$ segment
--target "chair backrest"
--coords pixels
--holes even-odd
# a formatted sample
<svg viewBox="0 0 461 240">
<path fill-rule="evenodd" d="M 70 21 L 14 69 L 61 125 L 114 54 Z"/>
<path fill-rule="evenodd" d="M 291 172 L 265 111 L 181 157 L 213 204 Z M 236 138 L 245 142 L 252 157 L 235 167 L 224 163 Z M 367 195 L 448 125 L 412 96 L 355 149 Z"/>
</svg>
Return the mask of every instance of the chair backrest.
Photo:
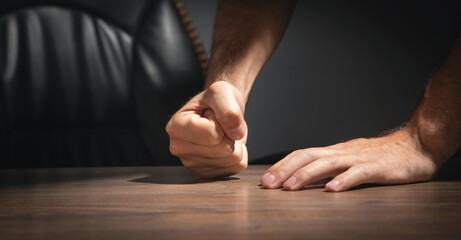
<svg viewBox="0 0 461 240">
<path fill-rule="evenodd" d="M 0 7 L 0 166 L 6 167 L 118 166 L 135 165 L 173 165 L 181 163 L 169 154 L 167 137 L 164 127 L 169 117 L 192 95 L 200 90 L 203 84 L 203 52 L 180 2 L 165 0 L 2 0 Z"/>
</svg>

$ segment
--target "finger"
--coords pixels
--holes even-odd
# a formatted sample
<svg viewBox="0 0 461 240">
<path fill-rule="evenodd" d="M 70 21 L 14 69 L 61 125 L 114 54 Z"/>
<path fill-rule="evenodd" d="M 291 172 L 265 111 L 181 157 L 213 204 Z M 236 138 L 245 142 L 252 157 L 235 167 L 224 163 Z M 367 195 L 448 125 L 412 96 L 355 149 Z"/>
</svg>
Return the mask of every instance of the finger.
<svg viewBox="0 0 461 240">
<path fill-rule="evenodd" d="M 334 156 L 329 156 L 321 158 L 296 171 L 288 180 L 283 183 L 283 188 L 287 190 L 298 190 L 307 185 L 314 182 L 330 177 L 335 176 L 343 172 L 351 166 L 352 164 L 348 156 L 342 155 L 338 155 Z"/>
<path fill-rule="evenodd" d="M 246 146 L 242 143 L 240 141 L 236 141 L 235 144 L 234 151 L 229 155 L 225 157 L 209 158 L 211 157 L 203 157 L 188 155 L 180 157 L 181 161 L 182 161 L 184 166 L 192 170 L 202 168 L 220 168 L 231 167 L 241 162 L 245 155 L 246 150 Z"/>
<path fill-rule="evenodd" d="M 228 138 L 228 137 L 224 136 L 221 142 L 217 145 L 212 146 L 196 144 L 191 142 L 181 140 L 171 139 L 170 144 L 170 152 L 174 155 L 179 157 L 186 156 L 190 156 L 210 158 L 219 158 L 226 157 L 230 155 L 234 152 L 235 146 L 235 141 Z"/>
<path fill-rule="evenodd" d="M 268 169 L 261 179 L 261 183 L 264 188 L 279 188 L 294 172 L 317 159 L 327 155 L 333 154 L 333 152 L 325 148 L 312 148 L 308 149 L 298 150 L 291 153 Z"/>
<path fill-rule="evenodd" d="M 376 177 L 377 177 L 378 169 L 372 164 L 359 164 L 353 166 L 343 173 L 339 175 L 325 185 L 327 191 L 336 192 L 344 191 L 364 183 L 375 183 Z"/>
<path fill-rule="evenodd" d="M 246 130 L 244 122 L 243 111 L 244 106 L 243 101 L 237 91 L 233 86 L 228 83 L 222 82 L 216 82 L 210 86 L 207 90 L 203 99 L 207 105 L 211 108 L 215 115 L 217 120 L 227 136 L 234 140 L 239 140 L 243 138 L 246 134 Z"/>
<path fill-rule="evenodd" d="M 248 153 L 245 145 L 243 143 L 242 145 L 243 149 L 242 147 L 243 152 L 242 157 L 239 162 L 231 166 L 212 168 L 211 169 L 206 167 L 205 168 L 201 168 L 191 169 L 193 171 L 201 178 L 212 178 L 228 176 L 236 174 L 242 171 L 247 168 L 248 162 Z"/>
<path fill-rule="evenodd" d="M 172 118 L 167 125 L 166 129 L 171 139 L 175 139 L 183 141 L 191 142 L 197 144 L 203 145 L 210 146 L 218 145 L 223 140 L 224 133 L 218 122 L 215 117 L 213 111 L 205 111 L 206 117 L 200 115 L 196 113 L 186 112 L 180 112 L 174 116 Z"/>
</svg>

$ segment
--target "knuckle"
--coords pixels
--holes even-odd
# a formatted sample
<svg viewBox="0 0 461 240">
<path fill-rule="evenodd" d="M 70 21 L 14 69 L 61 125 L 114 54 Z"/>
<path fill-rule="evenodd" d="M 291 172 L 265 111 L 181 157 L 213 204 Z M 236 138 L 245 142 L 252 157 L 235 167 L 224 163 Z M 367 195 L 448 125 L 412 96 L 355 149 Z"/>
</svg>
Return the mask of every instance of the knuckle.
<svg viewBox="0 0 461 240">
<path fill-rule="evenodd" d="M 227 83 L 223 81 L 217 81 L 209 86 L 207 90 L 207 94 L 214 95 L 214 94 L 218 94 L 225 88 Z"/>
<path fill-rule="evenodd" d="M 221 153 L 224 157 L 226 156 L 230 156 L 235 150 L 235 143 L 233 144 L 225 143 L 221 148 Z"/>
<path fill-rule="evenodd" d="M 314 148 L 306 148 L 308 149 L 303 149 L 294 151 L 293 153 L 297 156 L 298 156 L 302 158 L 308 158 L 315 155 L 316 151 L 316 149 Z"/>
<path fill-rule="evenodd" d="M 326 165 L 330 167 L 335 169 L 337 166 L 337 161 L 338 161 L 336 157 L 332 155 L 327 155 L 329 156 L 325 157 L 323 161 L 325 165 Z"/>
<path fill-rule="evenodd" d="M 370 172 L 367 166 L 366 166 L 362 164 L 357 164 L 359 165 L 356 165 L 357 172 L 361 175 L 365 177 L 369 177 L 370 176 Z"/>
<path fill-rule="evenodd" d="M 172 136 L 174 132 L 174 130 L 172 124 L 173 126 L 172 120 L 170 120 L 167 124 L 165 128 L 165 132 L 166 131 L 168 135 Z"/>
<path fill-rule="evenodd" d="M 285 177 L 289 171 L 289 166 L 288 168 L 287 164 L 283 163 L 284 164 L 281 164 L 275 168 L 271 169 L 270 172 L 274 175 L 281 178 L 285 178 Z"/>
<path fill-rule="evenodd" d="M 217 135 L 210 131 L 208 131 L 207 130 L 206 135 L 204 138 L 209 145 L 214 146 L 220 144 L 222 139 L 220 139 Z"/>
<path fill-rule="evenodd" d="M 229 175 L 237 174 L 238 173 L 246 169 L 247 167 L 247 163 L 245 161 L 241 161 L 237 163 L 230 166 L 228 166 L 230 174 Z"/>
<path fill-rule="evenodd" d="M 308 149 L 300 149 L 293 151 L 292 154 L 295 155 L 299 155 L 308 154 L 310 150 Z"/>
<path fill-rule="evenodd" d="M 218 82 L 211 84 L 208 88 L 206 92 L 209 95 L 217 94 L 218 93 L 220 88 L 219 84 L 216 83 Z"/>
<path fill-rule="evenodd" d="M 293 174 L 293 176 L 297 179 L 302 179 L 303 181 L 307 181 L 309 180 L 311 176 L 311 172 L 309 170 L 305 169 L 301 168 L 303 169 L 300 169 Z"/>
<path fill-rule="evenodd" d="M 180 158 L 180 159 L 182 162 L 183 166 L 195 172 L 195 170 L 198 166 L 198 164 L 194 161 L 192 161 L 188 159 L 184 158 Z"/>
<path fill-rule="evenodd" d="M 246 169 L 248 165 L 246 162 L 241 161 L 237 166 L 236 169 L 239 173 L 240 172 Z"/>
<path fill-rule="evenodd" d="M 229 159 L 233 165 L 239 164 L 241 161 L 243 157 L 243 152 L 241 151 L 234 151 L 229 157 Z"/>
<path fill-rule="evenodd" d="M 216 148 L 208 148 L 209 151 L 207 151 L 209 156 L 215 158 L 223 158 L 230 157 L 233 153 L 234 151 L 232 147 L 226 144 L 226 145 L 219 146 Z"/>
<path fill-rule="evenodd" d="M 177 148 L 177 145 L 174 141 L 170 141 L 169 149 L 171 154 L 175 156 L 178 156 L 179 154 L 179 152 Z"/>
<path fill-rule="evenodd" d="M 309 153 L 308 149 L 300 149 L 296 150 L 290 153 L 287 157 L 293 157 L 297 158 L 300 157 L 304 157 L 308 155 L 309 155 Z"/>
<path fill-rule="evenodd" d="M 199 129 L 195 123 L 191 122 L 190 121 L 187 125 L 187 129 L 189 129 L 193 130 L 194 134 L 196 134 L 194 142 L 198 143 L 199 142 L 203 143 L 205 145 L 214 146 L 220 144 L 222 140 L 222 136 L 213 129 Z M 183 135 L 187 135 L 184 132 Z M 189 136 L 189 138 L 191 137 L 193 136 Z"/>
<path fill-rule="evenodd" d="M 170 137 L 179 137 L 180 135 L 180 129 L 182 129 L 185 127 L 186 127 L 184 122 L 178 120 L 177 118 L 173 117 L 168 123 L 165 128 L 165 129 L 167 133 Z M 189 124 L 190 124 L 190 122 L 186 123 Z"/>
<path fill-rule="evenodd" d="M 171 154 L 178 157 L 183 157 L 181 156 L 186 155 L 186 153 L 185 148 L 186 149 L 181 143 L 174 140 L 171 140 L 169 145 L 169 149 Z"/>
</svg>

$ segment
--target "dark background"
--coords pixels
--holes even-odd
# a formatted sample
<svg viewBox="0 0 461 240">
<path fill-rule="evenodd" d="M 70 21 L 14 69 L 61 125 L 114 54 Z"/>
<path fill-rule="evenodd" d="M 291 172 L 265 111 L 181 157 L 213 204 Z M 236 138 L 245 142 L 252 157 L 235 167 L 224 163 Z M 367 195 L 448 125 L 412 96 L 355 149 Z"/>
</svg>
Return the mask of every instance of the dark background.
<svg viewBox="0 0 461 240">
<path fill-rule="evenodd" d="M 442 63 L 458 33 L 461 1 L 352 1 L 330 0 L 328 1 L 299 1 L 287 31 L 278 48 L 259 76 L 252 91 L 245 115 L 249 128 L 248 148 L 250 156 L 250 161 L 274 153 L 308 147 L 329 145 L 337 142 L 359 137 L 371 137 L 401 125 L 410 117 L 422 96 L 426 82 Z M 213 22 L 216 12 L 217 1 L 203 0 L 184 0 L 185 4 L 207 50 L 211 48 Z"/>
</svg>

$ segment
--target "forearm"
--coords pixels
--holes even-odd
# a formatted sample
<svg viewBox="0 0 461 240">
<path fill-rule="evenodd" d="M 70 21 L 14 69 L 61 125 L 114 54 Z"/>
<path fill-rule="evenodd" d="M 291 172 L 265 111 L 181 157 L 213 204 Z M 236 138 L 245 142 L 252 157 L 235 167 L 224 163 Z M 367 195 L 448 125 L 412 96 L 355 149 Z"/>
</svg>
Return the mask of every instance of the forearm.
<svg viewBox="0 0 461 240">
<path fill-rule="evenodd" d="M 223 0 L 219 3 L 215 26 L 212 53 L 205 85 L 206 88 L 216 81 L 227 81 L 236 87 L 242 94 L 246 101 L 252 86 L 257 76 L 264 65 L 274 51 L 281 39 L 285 31 L 295 4 L 295 0 Z"/>
<path fill-rule="evenodd" d="M 460 34 L 447 59 L 439 71 L 431 79 L 426 89 L 423 100 L 418 107 L 415 113 L 405 128 L 414 133 L 424 153 L 428 154 L 440 167 L 461 145 L 461 36 Z"/>
</svg>

